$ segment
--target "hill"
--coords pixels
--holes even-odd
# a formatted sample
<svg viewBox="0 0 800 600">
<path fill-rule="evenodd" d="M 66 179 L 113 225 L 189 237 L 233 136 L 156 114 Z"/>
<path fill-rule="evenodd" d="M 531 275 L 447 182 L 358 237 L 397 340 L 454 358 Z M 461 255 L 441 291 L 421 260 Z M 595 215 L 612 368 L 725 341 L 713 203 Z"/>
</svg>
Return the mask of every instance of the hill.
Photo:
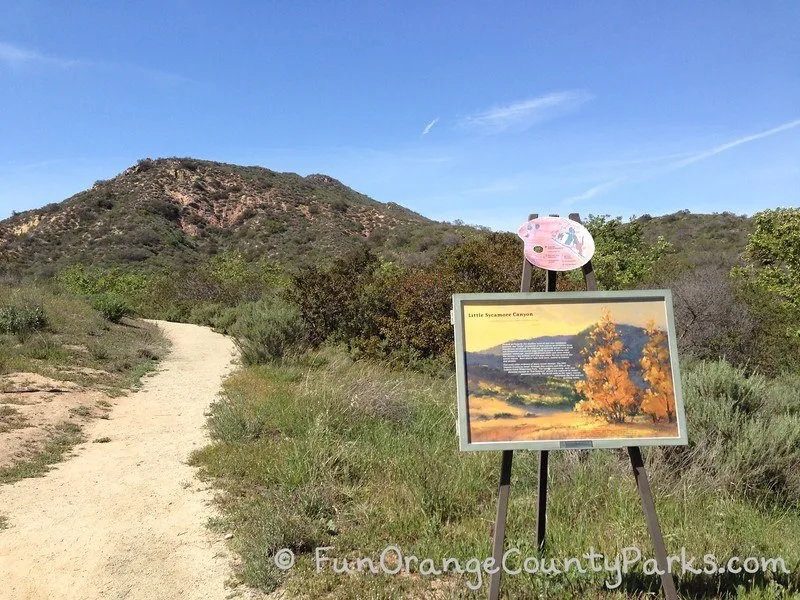
<svg viewBox="0 0 800 600">
<path fill-rule="evenodd" d="M 247 259 L 266 258 L 295 267 L 337 256 L 365 244 L 384 257 L 409 262 L 427 262 L 442 246 L 454 244 L 469 227 L 435 222 L 394 203 L 382 203 L 353 190 L 332 177 L 320 174 L 302 176 L 255 166 L 247 167 L 190 158 L 142 159 L 112 179 L 96 182 L 92 187 L 61 202 L 13 215 L 0 223 L 0 267 L 23 274 L 48 275 L 69 264 L 168 266 L 195 264 L 223 250 L 239 250 Z M 730 213 L 693 214 L 686 210 L 656 218 L 646 215 L 634 219 L 650 243 L 662 234 L 672 245 L 677 268 L 711 265 L 726 270 L 737 263 L 752 228 L 752 219 Z"/>
<path fill-rule="evenodd" d="M 110 180 L 98 181 L 90 188 L 61 202 L 16 214 L 0 223 L 0 260 L 16 267 L 22 272 L 46 275 L 65 265 L 78 262 L 109 266 L 139 263 L 158 265 L 190 264 L 219 251 L 236 249 L 249 258 L 264 257 L 280 262 L 302 264 L 334 256 L 364 243 L 391 257 L 412 255 L 431 249 L 457 227 L 435 222 L 396 204 L 384 204 L 355 191 L 330 176 L 319 174 L 303 177 L 293 173 L 281 173 L 260 167 L 246 167 L 187 158 L 152 159 L 144 159 Z"/>
<path fill-rule="evenodd" d="M 656 217 L 644 215 L 635 219 L 642 227 L 646 240 L 652 244 L 660 235 L 673 245 L 674 254 L 683 265 L 700 267 L 705 266 L 719 267 L 726 270 L 738 263 L 748 241 L 748 234 L 752 232 L 754 226 L 752 218 L 727 212 L 708 214 L 694 214 L 687 210 L 682 210 L 672 214 Z"/>
</svg>

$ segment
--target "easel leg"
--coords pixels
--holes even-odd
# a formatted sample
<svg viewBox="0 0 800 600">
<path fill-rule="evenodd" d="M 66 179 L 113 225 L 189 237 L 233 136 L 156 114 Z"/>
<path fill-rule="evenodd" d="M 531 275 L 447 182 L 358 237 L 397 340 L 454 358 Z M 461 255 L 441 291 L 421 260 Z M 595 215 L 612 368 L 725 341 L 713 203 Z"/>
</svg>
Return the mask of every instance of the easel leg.
<svg viewBox="0 0 800 600">
<path fill-rule="evenodd" d="M 662 585 L 666 600 L 679 600 L 673 577 L 668 571 L 667 554 L 648 479 L 645 469 L 640 447 L 630 446 L 628 450 L 637 486 L 641 499 L 650 535 L 653 545 L 659 570 L 664 571 L 661 577 Z"/>
<path fill-rule="evenodd" d="M 541 550 L 544 548 L 546 529 L 546 512 L 548 473 L 548 462 L 549 456 L 548 451 L 540 451 L 538 484 L 536 528 L 537 547 Z M 546 273 L 546 292 L 552 292 L 556 291 L 557 279 L 558 272 L 548 270 Z"/>
<path fill-rule="evenodd" d="M 493 555 L 495 566 L 500 567 L 504 550 L 505 531 L 506 526 L 513 454 L 512 450 L 502 451 L 502 461 L 499 488 L 498 503 L 493 542 Z M 491 575 L 490 582 L 489 600 L 498 600 L 499 596 L 502 573 L 502 568 Z"/>
<path fill-rule="evenodd" d="M 540 451 L 537 505 L 536 530 L 537 542 L 537 546 L 541 551 L 544 547 L 546 531 L 546 510 L 547 496 L 548 474 L 548 465 L 549 455 L 548 451 Z"/>
</svg>

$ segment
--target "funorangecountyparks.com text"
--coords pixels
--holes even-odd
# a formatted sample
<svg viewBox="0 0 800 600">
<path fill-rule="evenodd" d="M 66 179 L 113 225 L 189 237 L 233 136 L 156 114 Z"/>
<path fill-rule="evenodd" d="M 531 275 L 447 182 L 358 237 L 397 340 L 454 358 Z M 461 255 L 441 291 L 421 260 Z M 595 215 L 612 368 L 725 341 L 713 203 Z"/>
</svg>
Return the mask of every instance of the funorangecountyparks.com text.
<svg viewBox="0 0 800 600">
<path fill-rule="evenodd" d="M 627 547 L 611 558 L 595 551 L 593 547 L 580 557 L 562 558 L 546 558 L 524 555 L 518 548 L 510 548 L 503 555 L 498 565 L 493 557 L 460 559 L 452 558 L 420 558 L 411 554 L 406 555 L 398 546 L 387 546 L 378 557 L 333 557 L 334 546 L 315 548 L 314 563 L 316 571 L 343 574 L 365 573 L 395 575 L 402 574 L 417 574 L 423 576 L 436 576 L 448 573 L 467 575 L 466 585 L 473 590 L 480 589 L 486 577 L 500 571 L 511 576 L 523 574 L 550 576 L 571 572 L 586 573 L 591 572 L 608 574 L 604 584 L 610 589 L 617 589 L 622 583 L 624 574 L 640 568 L 644 575 L 662 575 L 663 571 L 654 558 L 645 558 L 637 547 Z M 721 575 L 727 573 L 791 573 L 782 557 L 731 557 L 720 561 L 714 554 L 706 554 L 701 557 L 691 556 L 683 547 L 678 555 L 667 556 L 667 572 L 678 575 L 693 574 Z M 290 570 L 296 561 L 292 550 L 282 549 L 274 555 L 275 565 L 282 570 Z"/>
</svg>

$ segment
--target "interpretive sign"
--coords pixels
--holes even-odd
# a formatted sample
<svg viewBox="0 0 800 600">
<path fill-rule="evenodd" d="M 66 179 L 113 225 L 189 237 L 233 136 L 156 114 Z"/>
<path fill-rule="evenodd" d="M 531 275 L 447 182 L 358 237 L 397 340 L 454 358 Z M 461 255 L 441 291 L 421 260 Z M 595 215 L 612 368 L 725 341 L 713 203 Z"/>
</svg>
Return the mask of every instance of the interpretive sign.
<svg viewBox="0 0 800 600">
<path fill-rule="evenodd" d="M 524 293 L 500 294 L 456 294 L 453 298 L 459 409 L 459 432 L 461 450 L 479 450 L 599 448 L 653 445 L 677 445 L 686 443 L 686 428 L 680 386 L 670 290 L 649 290 L 630 292 Z"/>
<path fill-rule="evenodd" d="M 561 217 L 540 217 L 528 221 L 520 227 L 518 234 L 523 239 L 525 258 L 535 266 L 552 271 L 564 271 L 578 268 L 585 264 L 592 258 L 595 248 L 593 238 L 587 229 L 576 221 Z"/>
</svg>

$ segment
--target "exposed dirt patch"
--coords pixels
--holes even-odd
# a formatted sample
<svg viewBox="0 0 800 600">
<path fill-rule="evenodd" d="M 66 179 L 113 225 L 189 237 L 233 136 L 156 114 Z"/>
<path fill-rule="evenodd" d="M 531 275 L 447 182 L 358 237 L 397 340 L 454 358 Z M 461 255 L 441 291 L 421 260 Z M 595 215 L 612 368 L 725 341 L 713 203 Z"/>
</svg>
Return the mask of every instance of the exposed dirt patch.
<svg viewBox="0 0 800 600">
<path fill-rule="evenodd" d="M 47 439 L 58 424 L 65 422 L 81 424 L 91 418 L 105 415 L 107 411 L 96 405 L 108 398 L 101 392 L 84 389 L 72 382 L 54 380 L 35 373 L 15 373 L 0 377 L 0 414 L 8 413 L 5 418 L 0 415 L 0 467 L 8 466 L 15 462 L 28 459 L 35 454 L 41 452 Z"/>
</svg>

